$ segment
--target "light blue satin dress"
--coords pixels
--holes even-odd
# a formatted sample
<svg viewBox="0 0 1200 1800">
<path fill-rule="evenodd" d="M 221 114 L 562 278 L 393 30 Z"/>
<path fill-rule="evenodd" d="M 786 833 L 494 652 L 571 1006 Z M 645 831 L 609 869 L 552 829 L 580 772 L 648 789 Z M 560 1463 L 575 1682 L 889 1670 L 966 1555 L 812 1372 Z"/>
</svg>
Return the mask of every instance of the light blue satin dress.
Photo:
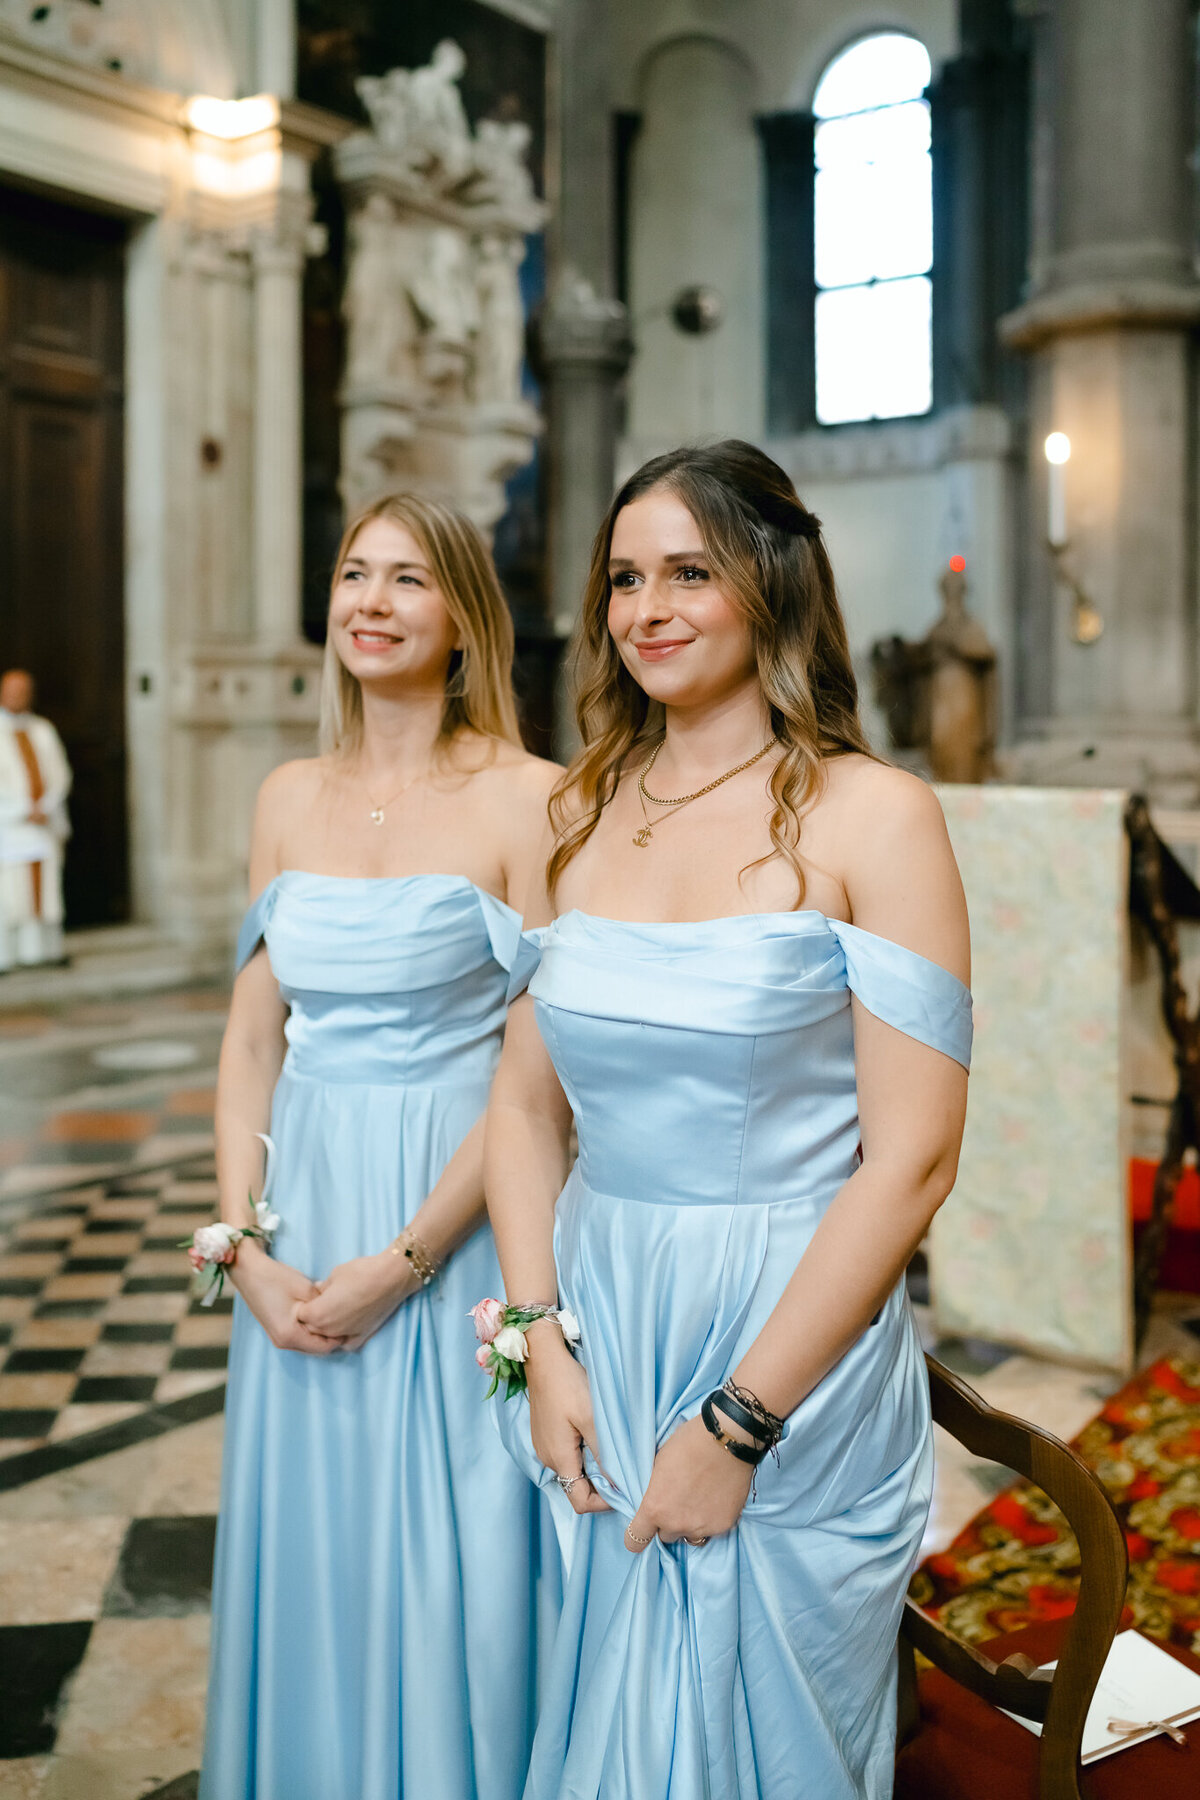
<svg viewBox="0 0 1200 1800">
<path fill-rule="evenodd" d="M 853 1348 L 793 1413 L 776 1462 L 765 1460 L 737 1530 L 702 1547 L 655 1542 L 634 1558 L 622 1536 L 645 1491 L 657 1448 L 733 1370 L 773 1309 L 824 1213 L 860 1156 L 850 993 L 882 1020 L 966 1066 L 972 1017 L 968 989 L 936 964 L 876 936 L 812 911 L 670 924 L 631 925 L 572 912 L 525 940 L 539 1025 L 576 1118 L 580 1155 L 556 1208 L 555 1242 L 560 1300 L 579 1316 L 604 1476 L 587 1457 L 588 1472 L 615 1512 L 569 1518 L 530 1447 L 525 1399 L 500 1408 L 501 1427 L 516 1457 L 550 1494 L 569 1557 L 563 1614 L 533 1752 L 525 1800 L 882 1800 L 893 1791 L 897 1624 L 930 1504 L 932 1468 L 928 1381 L 903 1281 Z"/>
<path fill-rule="evenodd" d="M 214 1590 L 214 1628 L 202 1800 L 518 1800 L 525 1779 L 536 1706 L 537 1646 L 556 1614 L 557 1555 L 539 1588 L 540 1499 L 506 1456 L 485 1403 L 468 1307 L 501 1289 L 491 1232 L 481 1228 L 432 1285 L 407 1303 L 359 1351 L 321 1358 L 277 1350 L 239 1299 L 235 1306 Z M 274 1244 L 277 1256 L 317 1279 L 341 1261 L 386 1248 L 416 1211 L 486 1104 L 505 1015 L 507 978 L 521 935 L 518 915 L 464 878 L 347 879 L 287 871 L 251 907 L 239 941 L 239 967 L 263 940 L 289 1011 L 287 1055 L 274 1097 L 271 1131 L 279 1155 L 271 1202 L 283 1220 Z"/>
</svg>

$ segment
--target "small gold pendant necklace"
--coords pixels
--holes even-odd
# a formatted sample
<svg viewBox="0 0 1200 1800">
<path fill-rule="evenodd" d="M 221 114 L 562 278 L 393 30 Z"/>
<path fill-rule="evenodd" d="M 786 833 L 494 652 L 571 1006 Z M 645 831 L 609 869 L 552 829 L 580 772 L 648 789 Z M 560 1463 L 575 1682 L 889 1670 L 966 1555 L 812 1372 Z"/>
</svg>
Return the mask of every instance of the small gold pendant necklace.
<svg viewBox="0 0 1200 1800">
<path fill-rule="evenodd" d="M 636 847 L 646 847 L 650 844 L 655 826 L 685 806 L 709 793 L 739 773 L 759 762 L 777 742 L 777 738 L 773 736 L 758 752 L 694 792 L 670 800 L 650 794 L 644 783 L 651 771 L 666 738 L 660 740 L 638 776 L 638 788 L 644 823 L 634 832 L 632 841 Z M 652 825 L 646 808 L 647 802 L 667 810 Z"/>
<path fill-rule="evenodd" d="M 423 777 L 428 771 L 422 771 L 409 779 L 406 783 L 383 802 L 378 804 L 372 801 L 370 795 L 366 796 L 370 805 L 369 818 L 373 824 L 380 827 L 384 823 L 386 808 L 392 805 Z"/>
</svg>

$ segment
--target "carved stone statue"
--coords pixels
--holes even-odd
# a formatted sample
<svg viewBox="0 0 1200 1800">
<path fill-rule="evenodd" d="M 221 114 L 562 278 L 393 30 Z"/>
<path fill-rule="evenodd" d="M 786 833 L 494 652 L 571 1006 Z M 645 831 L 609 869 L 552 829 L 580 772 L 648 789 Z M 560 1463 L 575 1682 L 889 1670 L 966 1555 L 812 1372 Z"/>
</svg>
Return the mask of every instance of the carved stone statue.
<svg viewBox="0 0 1200 1800">
<path fill-rule="evenodd" d="M 518 275 L 524 252 L 521 240 L 490 233 L 481 240 L 476 275 L 479 326 L 476 346 L 475 399 L 483 405 L 515 405 L 520 399 L 524 346 L 525 320 Z"/>
<path fill-rule="evenodd" d="M 530 459 L 542 421 L 521 392 L 525 323 L 519 273 L 529 235 L 544 224 L 545 208 L 536 197 L 526 161 L 532 133 L 522 121 L 484 120 L 473 134 L 458 89 L 465 62 L 458 45 L 445 39 L 425 67 L 363 78 L 357 86 L 373 126 L 339 141 L 333 156 L 351 221 L 344 305 L 348 331 L 346 380 L 342 392 L 342 494 L 348 508 L 360 506 L 390 487 L 403 487 L 460 505 L 486 529 L 505 512 L 507 478 Z"/>
<path fill-rule="evenodd" d="M 342 309 L 347 325 L 347 384 L 353 388 L 412 378 L 417 323 L 408 293 L 403 255 L 403 236 L 390 201 L 382 194 L 371 194 L 350 220 L 350 257 Z"/>
<path fill-rule="evenodd" d="M 977 783 L 994 775 L 996 654 L 981 625 L 965 608 L 966 580 L 963 569 L 949 566 L 940 582 L 944 610 L 924 639 L 911 643 L 897 636 L 877 641 L 871 652 L 876 700 L 887 717 L 893 748 L 919 752 L 934 780 L 952 783 Z"/>
<path fill-rule="evenodd" d="M 521 208 L 533 200 L 533 184 L 528 165 L 528 155 L 532 136 L 530 128 L 525 122 L 484 119 L 478 123 L 474 145 L 474 176 L 471 198 Z"/>
<path fill-rule="evenodd" d="M 381 77 L 363 76 L 355 83 L 378 139 L 413 172 L 436 177 L 440 186 L 451 191 L 472 173 L 474 148 L 470 128 L 457 84 L 465 70 L 465 59 L 459 46 L 449 38 L 438 44 L 428 65 L 415 70 L 393 69 Z"/>
<path fill-rule="evenodd" d="M 450 226 L 432 226 L 425 234 L 425 257 L 423 267 L 410 273 L 409 288 L 421 322 L 420 352 L 426 377 L 440 389 L 461 389 L 465 384 L 479 319 L 478 304 L 470 246 L 464 234 Z"/>
</svg>

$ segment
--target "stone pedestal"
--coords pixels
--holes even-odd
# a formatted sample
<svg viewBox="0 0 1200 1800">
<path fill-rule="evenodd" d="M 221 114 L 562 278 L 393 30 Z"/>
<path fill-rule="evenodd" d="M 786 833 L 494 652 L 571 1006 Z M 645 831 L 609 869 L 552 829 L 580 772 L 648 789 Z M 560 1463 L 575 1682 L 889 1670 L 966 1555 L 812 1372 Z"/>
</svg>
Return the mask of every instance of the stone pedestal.
<svg viewBox="0 0 1200 1800">
<path fill-rule="evenodd" d="M 1191 258 L 1193 29 L 1187 0 L 1146 0 L 1134 9 L 1117 0 L 1055 0 L 1035 23 L 1035 133 L 1040 165 L 1035 201 L 1030 300 L 1002 323 L 1006 343 L 1031 357 L 1028 513 L 1019 593 L 1016 744 L 1008 769 L 1018 779 L 1139 786 L 1182 804 L 1200 798 L 1200 728 L 1197 723 L 1192 498 L 1196 477 L 1189 410 L 1200 293 Z M 1047 472 L 1042 445 L 1050 430 L 1067 433 L 1073 450 L 1067 469 L 1068 567 L 1104 620 L 1102 635 L 1085 644 L 1071 636 L 1072 603 L 1046 548 Z"/>
<path fill-rule="evenodd" d="M 522 393 L 525 317 L 519 282 L 526 237 L 544 224 L 545 209 L 535 197 L 525 163 L 528 128 L 486 120 L 471 132 L 456 88 L 463 62 L 455 45 L 441 44 L 428 68 L 364 79 L 359 86 L 374 127 L 344 140 L 334 159 L 347 204 L 350 250 L 346 287 L 347 361 L 342 396 L 342 496 L 350 513 L 390 490 L 404 489 L 457 506 L 488 531 L 505 511 L 504 483 L 530 459 L 542 421 Z"/>
</svg>

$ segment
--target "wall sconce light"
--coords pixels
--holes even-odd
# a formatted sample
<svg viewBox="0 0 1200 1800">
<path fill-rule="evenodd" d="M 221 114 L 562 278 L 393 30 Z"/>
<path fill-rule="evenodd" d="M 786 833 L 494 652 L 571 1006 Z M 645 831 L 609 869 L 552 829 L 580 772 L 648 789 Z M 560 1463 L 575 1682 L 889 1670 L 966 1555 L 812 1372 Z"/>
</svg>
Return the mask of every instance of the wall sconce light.
<svg viewBox="0 0 1200 1800">
<path fill-rule="evenodd" d="M 183 117 L 191 133 L 192 176 L 195 187 L 207 194 L 230 202 L 252 200 L 279 187 L 281 160 L 279 136 L 280 108 L 275 95 L 261 94 L 237 100 L 226 100 L 204 95 L 190 96 L 183 108 Z"/>
<path fill-rule="evenodd" d="M 1069 567 L 1066 559 L 1070 544 L 1067 522 L 1066 466 L 1072 456 L 1069 436 L 1057 430 L 1045 438 L 1044 452 L 1048 467 L 1048 501 L 1047 546 L 1054 564 L 1056 582 L 1066 587 L 1072 596 L 1071 636 L 1077 644 L 1086 645 L 1094 643 L 1104 631 L 1103 619 L 1080 583 Z"/>
</svg>

